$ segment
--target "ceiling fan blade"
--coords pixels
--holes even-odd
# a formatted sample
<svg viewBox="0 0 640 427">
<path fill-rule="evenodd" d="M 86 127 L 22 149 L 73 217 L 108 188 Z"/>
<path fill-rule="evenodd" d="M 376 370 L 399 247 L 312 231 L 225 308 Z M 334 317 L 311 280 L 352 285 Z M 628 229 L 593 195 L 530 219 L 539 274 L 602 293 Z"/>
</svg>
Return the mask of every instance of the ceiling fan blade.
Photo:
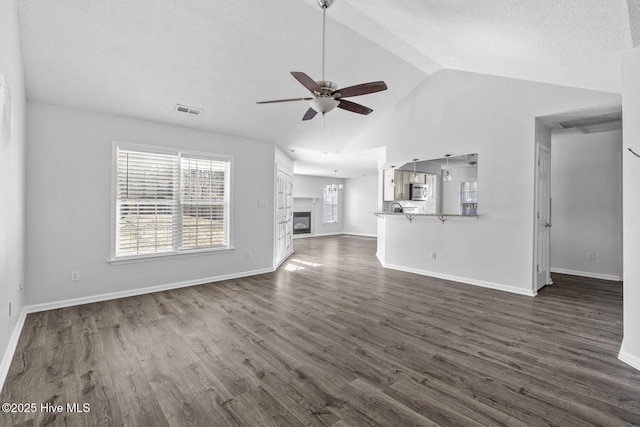
<svg viewBox="0 0 640 427">
<path fill-rule="evenodd" d="M 318 84 L 317 82 L 303 72 L 292 71 L 291 73 L 296 80 L 297 80 L 310 91 L 314 93 L 320 94 L 322 92 L 322 88 Z"/>
<path fill-rule="evenodd" d="M 310 120 L 315 117 L 315 116 L 317 113 L 314 109 L 310 108 L 309 108 L 303 117 L 302 121 Z"/>
<path fill-rule="evenodd" d="M 262 101 L 256 102 L 256 104 L 260 104 L 277 103 L 283 102 L 302 101 L 308 101 L 314 99 L 312 98 L 293 98 L 291 99 L 282 99 L 278 100 Z"/>
<path fill-rule="evenodd" d="M 349 101 L 340 98 L 340 102 L 337 107 L 342 109 L 360 114 L 366 115 L 370 114 L 373 110 L 369 108 L 359 104 Z"/>
<path fill-rule="evenodd" d="M 377 92 L 386 90 L 387 87 L 384 81 L 375 81 L 377 82 L 372 82 L 360 84 L 340 89 L 333 92 L 335 98 L 342 98 L 363 95 Z"/>
</svg>

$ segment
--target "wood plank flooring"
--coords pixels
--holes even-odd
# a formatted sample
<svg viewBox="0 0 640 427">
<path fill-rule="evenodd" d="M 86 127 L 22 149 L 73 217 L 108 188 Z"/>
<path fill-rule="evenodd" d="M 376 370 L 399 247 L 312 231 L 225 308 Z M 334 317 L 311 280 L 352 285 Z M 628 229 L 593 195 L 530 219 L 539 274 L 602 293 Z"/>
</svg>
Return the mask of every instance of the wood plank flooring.
<svg viewBox="0 0 640 427">
<path fill-rule="evenodd" d="M 538 426 L 640 425 L 640 374 L 617 359 L 622 336 L 622 286 L 618 283 L 556 275 L 553 286 L 544 288 L 535 299 L 381 268 L 375 257 L 376 240 L 350 236 L 295 240 L 296 253 L 274 273 L 28 315 L 1 397 L 0 402 L 37 403 L 38 412 L 17 414 L 0 413 L 0 425 L 131 426 L 361 426 L 434 426 Z M 74 402 L 90 404 L 89 413 L 40 412 L 40 403 L 65 404 Z"/>
</svg>

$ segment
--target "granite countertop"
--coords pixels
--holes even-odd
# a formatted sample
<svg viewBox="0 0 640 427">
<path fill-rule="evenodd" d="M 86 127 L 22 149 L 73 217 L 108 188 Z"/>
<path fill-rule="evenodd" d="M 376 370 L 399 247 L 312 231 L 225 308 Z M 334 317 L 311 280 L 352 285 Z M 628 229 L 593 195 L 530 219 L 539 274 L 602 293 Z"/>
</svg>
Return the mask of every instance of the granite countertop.
<svg viewBox="0 0 640 427">
<path fill-rule="evenodd" d="M 388 216 L 413 216 L 436 217 L 456 217 L 473 218 L 477 218 L 478 215 L 449 214 L 441 213 L 431 213 L 409 212 L 398 212 L 378 211 L 372 213 L 377 216 L 383 215 Z"/>
</svg>

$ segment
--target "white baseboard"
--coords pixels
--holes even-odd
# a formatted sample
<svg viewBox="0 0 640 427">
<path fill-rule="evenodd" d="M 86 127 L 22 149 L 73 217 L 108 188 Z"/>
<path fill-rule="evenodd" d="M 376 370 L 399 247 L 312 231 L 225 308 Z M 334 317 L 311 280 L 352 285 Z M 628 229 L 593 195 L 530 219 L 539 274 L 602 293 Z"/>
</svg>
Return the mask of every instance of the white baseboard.
<svg viewBox="0 0 640 427">
<path fill-rule="evenodd" d="M 136 289 L 84 297 L 25 306 L 27 313 L 31 313 L 85 304 L 140 295 L 192 286 L 201 285 L 209 283 L 245 277 L 261 274 L 273 272 L 275 268 L 266 268 L 262 269 L 249 271 L 187 281 Z"/>
<path fill-rule="evenodd" d="M 564 274 L 585 277 L 599 279 L 614 281 L 619 281 L 621 280 L 620 276 L 616 275 L 603 274 L 597 273 L 578 271 L 559 268 L 550 268 L 550 272 L 555 273 Z"/>
<path fill-rule="evenodd" d="M 310 234 L 302 234 L 294 235 L 293 237 L 294 239 L 305 238 L 321 237 L 330 236 L 335 236 L 345 234 L 341 232 L 336 232 L 334 233 L 330 233 Z"/>
<path fill-rule="evenodd" d="M 462 277 L 446 274 L 434 272 L 408 267 L 390 264 L 386 264 L 381 261 L 382 267 L 421 275 L 458 282 L 491 289 L 503 291 L 526 296 L 535 296 L 536 294 L 530 289 L 525 289 L 501 284 Z"/>
<path fill-rule="evenodd" d="M 349 232 L 345 232 L 341 234 L 353 236 L 366 237 L 377 238 L 377 236 L 376 234 L 358 233 Z"/>
<path fill-rule="evenodd" d="M 18 318 L 7 346 L 1 361 L 0 362 L 0 391 L 2 390 L 17 346 L 20 335 L 24 325 L 27 313 L 26 307 L 23 307 Z"/>
<path fill-rule="evenodd" d="M 283 259 L 276 264 L 273 270 L 274 271 L 278 269 L 294 252 L 292 249 Z"/>
<path fill-rule="evenodd" d="M 624 339 L 619 353 L 618 359 L 629 365 L 635 369 L 640 371 L 640 357 L 639 357 L 628 352 L 625 348 Z"/>
<path fill-rule="evenodd" d="M 293 239 L 304 238 L 323 237 L 327 236 L 331 236 L 348 235 L 353 236 L 366 237 L 377 238 L 376 234 L 355 233 L 347 232 L 337 232 L 333 233 L 310 234 L 303 234 L 295 235 Z"/>
</svg>

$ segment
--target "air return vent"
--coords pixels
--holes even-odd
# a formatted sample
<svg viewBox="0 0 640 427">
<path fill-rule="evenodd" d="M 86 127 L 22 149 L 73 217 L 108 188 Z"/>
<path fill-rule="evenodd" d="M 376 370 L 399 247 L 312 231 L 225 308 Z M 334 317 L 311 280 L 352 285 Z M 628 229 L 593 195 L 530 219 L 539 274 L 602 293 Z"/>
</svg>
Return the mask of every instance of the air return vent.
<svg viewBox="0 0 640 427">
<path fill-rule="evenodd" d="M 585 133 L 595 130 L 595 127 L 603 127 L 611 128 L 620 127 L 622 119 L 622 112 L 618 111 L 589 117 L 584 117 L 563 121 L 556 123 L 564 130 L 576 128 Z"/>
<path fill-rule="evenodd" d="M 203 111 L 202 109 L 194 108 L 179 104 L 176 104 L 175 111 L 177 112 L 189 114 L 196 116 L 199 116 Z"/>
</svg>

